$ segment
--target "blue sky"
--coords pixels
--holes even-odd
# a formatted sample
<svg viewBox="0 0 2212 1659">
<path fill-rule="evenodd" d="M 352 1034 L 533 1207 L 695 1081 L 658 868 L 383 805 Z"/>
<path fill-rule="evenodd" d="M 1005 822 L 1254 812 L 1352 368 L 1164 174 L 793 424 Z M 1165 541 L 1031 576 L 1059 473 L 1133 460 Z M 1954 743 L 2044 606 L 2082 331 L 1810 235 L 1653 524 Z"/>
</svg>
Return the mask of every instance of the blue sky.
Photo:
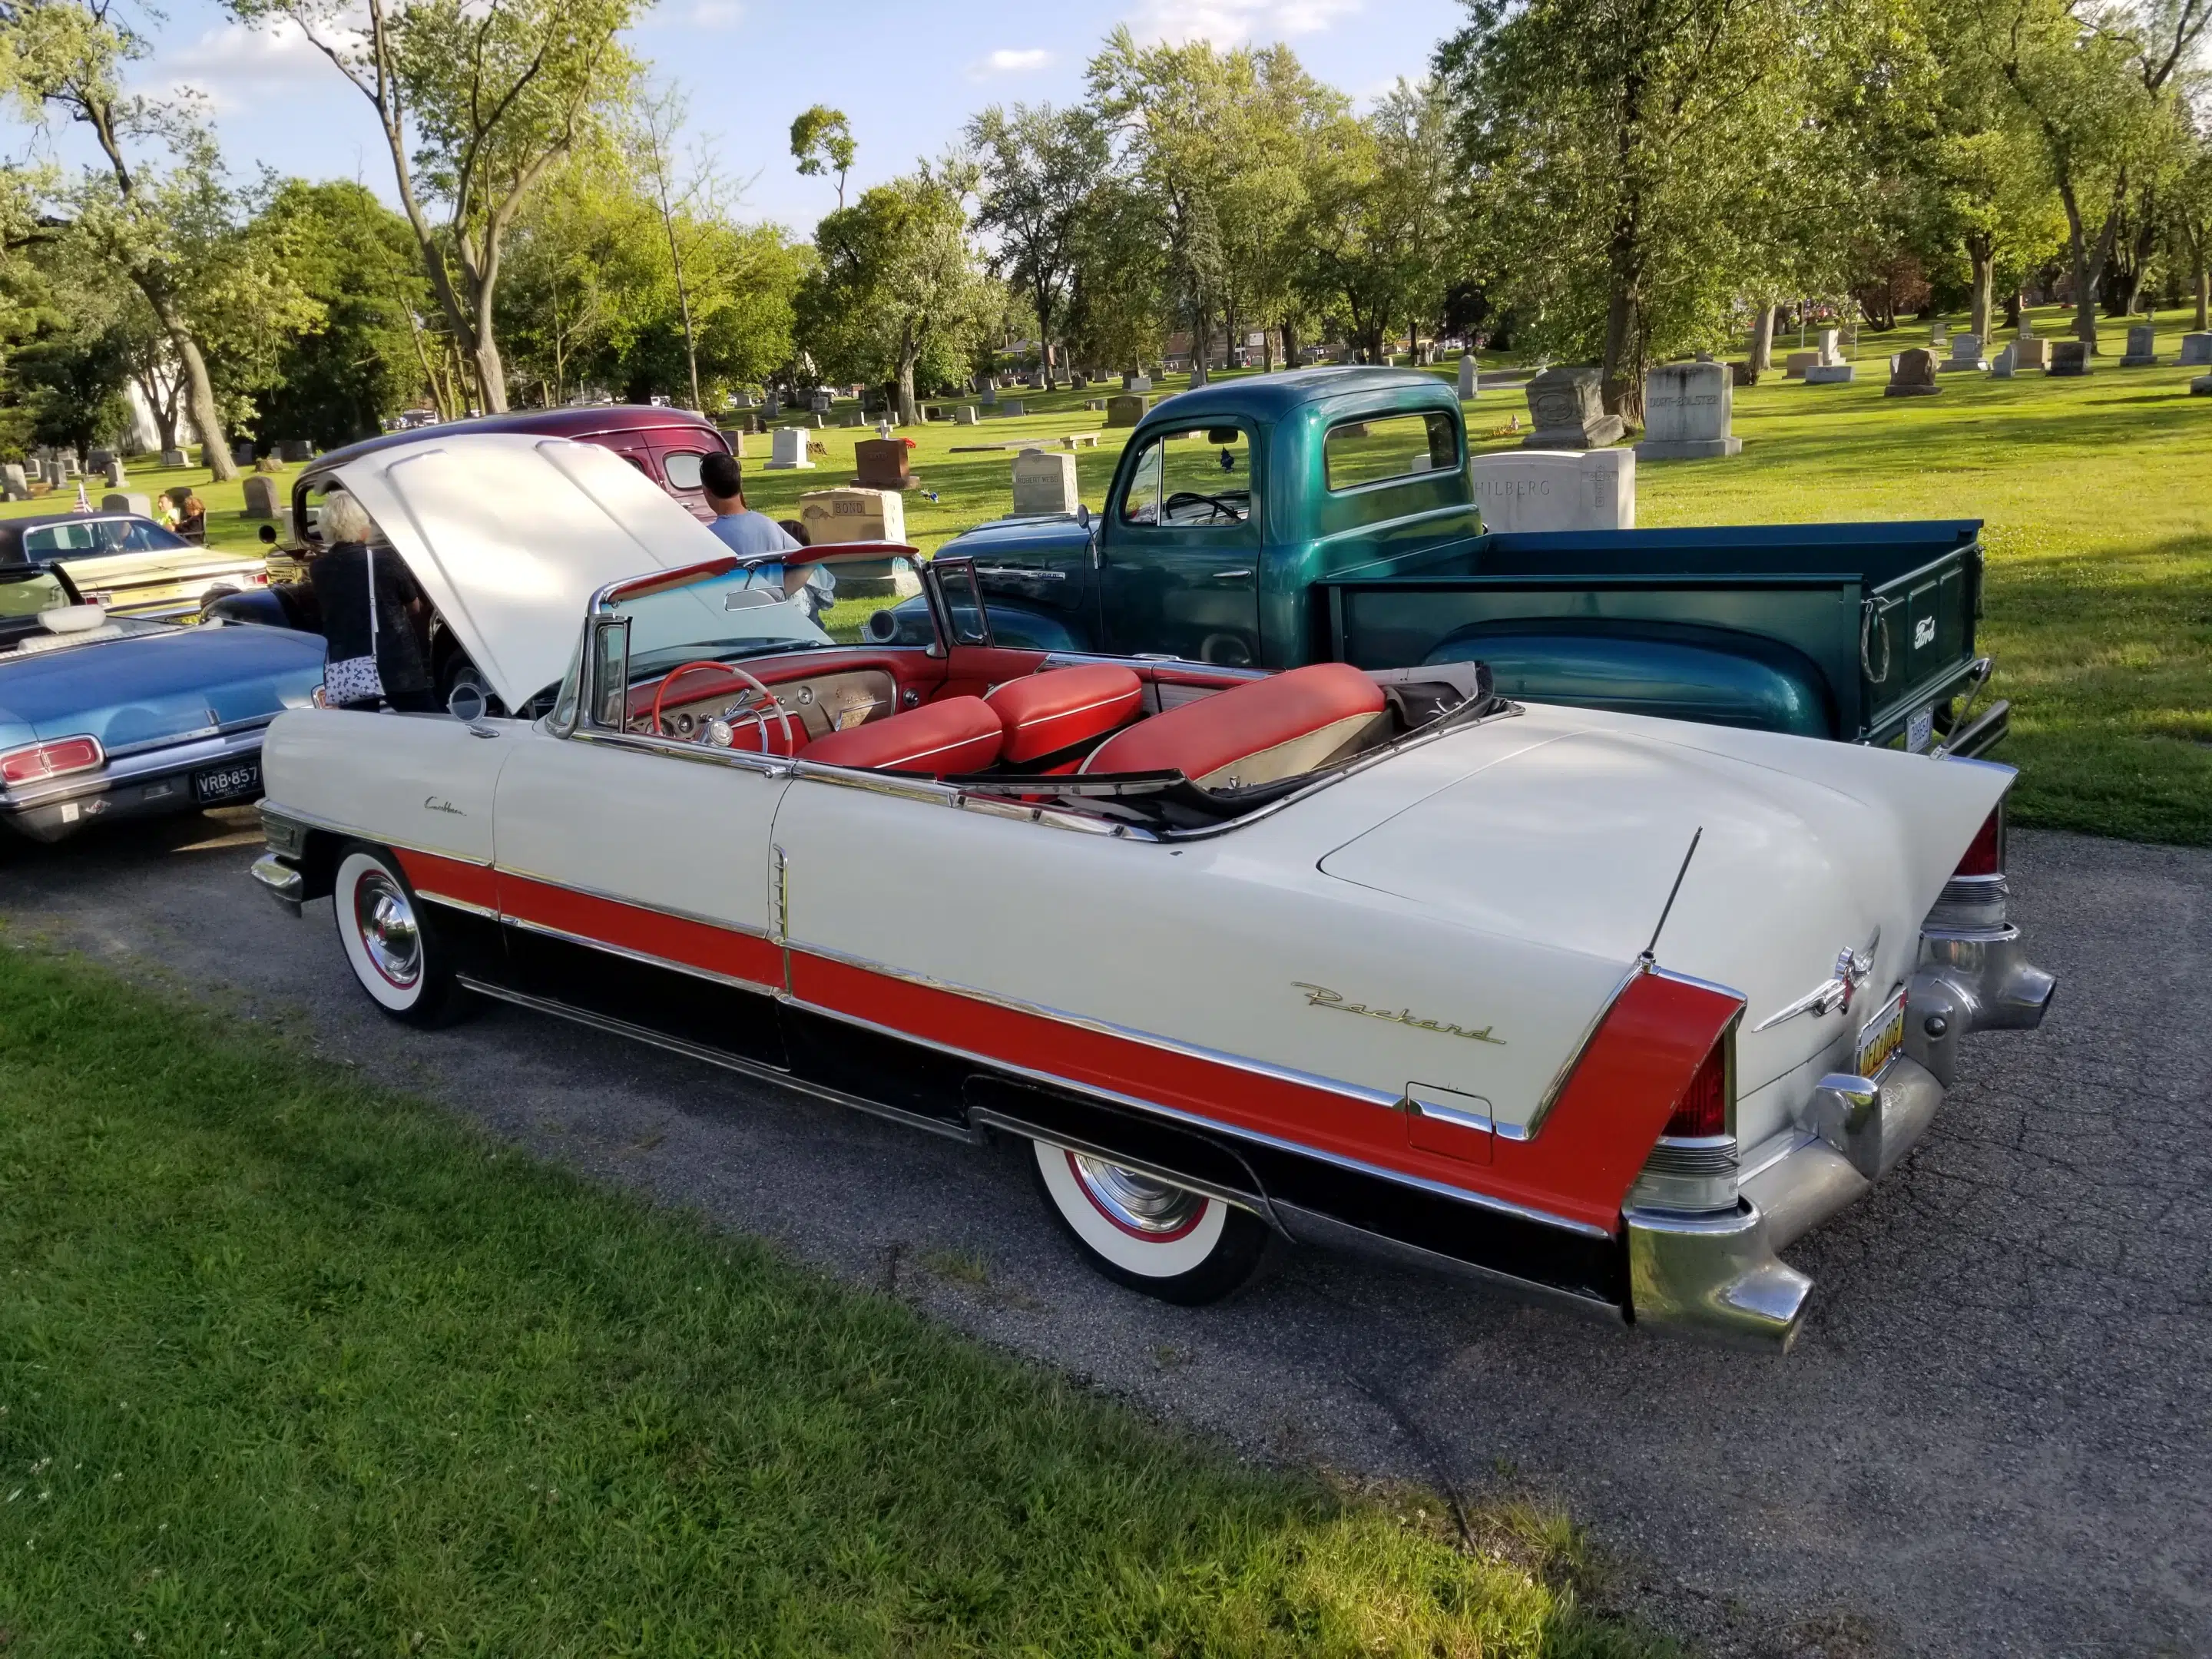
<svg viewBox="0 0 2212 1659">
<path fill-rule="evenodd" d="M 1293 46 L 1311 72 L 1365 102 L 1401 76 L 1422 74 L 1435 43 L 1462 19 L 1458 0 L 1105 0 L 1095 6 L 980 0 L 663 0 L 633 33 L 632 47 L 658 76 L 689 90 L 694 138 L 710 142 L 720 172 L 745 188 L 744 216 L 777 219 L 804 233 L 836 202 L 832 181 L 797 176 L 787 155 L 787 125 L 798 112 L 819 101 L 847 111 L 860 146 L 854 184 L 878 183 L 944 149 L 969 115 L 991 102 L 1070 102 L 1082 95 L 1084 64 L 1114 24 L 1125 21 L 1142 38 L 1207 38 L 1222 46 L 1281 40 Z M 185 82 L 207 94 L 230 161 L 242 182 L 259 162 L 310 178 L 356 177 L 390 198 L 390 167 L 368 106 L 299 37 L 241 29 L 211 0 L 167 0 L 163 21 L 149 26 L 157 50 L 133 70 L 133 83 L 153 90 Z M 19 131 L 10 149 L 21 153 L 29 140 Z"/>
</svg>

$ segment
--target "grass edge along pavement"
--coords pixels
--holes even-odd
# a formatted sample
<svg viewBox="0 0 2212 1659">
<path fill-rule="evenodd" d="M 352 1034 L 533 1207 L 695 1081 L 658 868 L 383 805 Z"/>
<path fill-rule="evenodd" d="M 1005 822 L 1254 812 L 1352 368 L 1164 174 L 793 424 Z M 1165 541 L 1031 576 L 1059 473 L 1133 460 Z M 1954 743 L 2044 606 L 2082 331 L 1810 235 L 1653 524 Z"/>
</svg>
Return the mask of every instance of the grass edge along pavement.
<svg viewBox="0 0 2212 1659">
<path fill-rule="evenodd" d="M 1672 1644 L 1589 1612 L 1576 1598 L 1571 1529 L 1510 1503 L 1474 1513 L 1474 1553 L 1455 1547 L 1443 1503 L 1413 1489 L 1340 1489 L 1312 1474 L 1260 1468 L 947 1331 L 894 1299 L 844 1287 L 775 1253 L 519 1154 L 414 1099 L 360 1084 L 275 1033 L 27 949 L 17 938 L 0 969 L 0 1631 L 8 1655 L 392 1652 L 498 1654 L 866 1653 L 1660 1655 Z"/>
</svg>

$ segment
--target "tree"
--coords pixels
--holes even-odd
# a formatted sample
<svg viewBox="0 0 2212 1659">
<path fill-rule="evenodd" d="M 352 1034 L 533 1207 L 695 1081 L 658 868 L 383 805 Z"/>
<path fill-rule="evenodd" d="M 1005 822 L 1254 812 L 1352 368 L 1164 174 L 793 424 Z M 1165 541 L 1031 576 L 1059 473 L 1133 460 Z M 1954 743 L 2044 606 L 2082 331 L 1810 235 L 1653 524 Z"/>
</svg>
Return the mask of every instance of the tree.
<svg viewBox="0 0 2212 1659">
<path fill-rule="evenodd" d="M 1016 105 L 1010 113 L 995 104 L 969 121 L 966 138 L 977 153 L 982 181 L 975 226 L 998 239 L 994 268 L 1020 288 L 1036 317 L 1042 372 L 1047 389 L 1054 384 L 1055 328 L 1064 321 L 1075 280 L 1078 226 L 1091 191 L 1109 166 L 1109 137 L 1100 123 L 1085 110 Z"/>
<path fill-rule="evenodd" d="M 831 377 L 895 383 L 901 422 L 918 421 L 917 376 L 941 383 L 955 376 L 986 308 L 986 295 L 968 244 L 960 180 L 924 167 L 914 174 L 865 192 L 851 208 L 836 210 L 822 221 L 815 238 L 817 266 L 800 285 L 797 303 L 798 337 Z"/>
<path fill-rule="evenodd" d="M 1477 187 L 1495 261 L 1507 275 L 1516 307 L 1543 343 L 1601 362 L 1607 409 L 1638 415 L 1645 362 L 1725 337 L 1739 294 L 1771 285 L 1789 257 L 1777 244 L 1779 204 L 1810 175 L 1816 64 L 1843 57 L 1850 31 L 1817 0 L 1759 5 L 1723 0 L 1468 0 L 1470 25 L 1438 48 L 1437 69 L 1455 105 L 1462 152 Z"/>
<path fill-rule="evenodd" d="M 237 476 L 191 306 L 215 250 L 233 227 L 214 143 L 188 106 L 125 95 L 119 88 L 122 65 L 146 53 L 145 43 L 115 16 L 112 0 L 0 0 L 0 83 L 31 119 L 42 125 L 56 114 L 89 131 L 105 165 L 83 175 L 68 196 L 75 231 L 137 287 L 166 335 L 185 375 L 186 406 L 218 480 Z M 173 160 L 167 173 L 140 164 L 129 154 L 134 141 L 161 142 Z"/>
<path fill-rule="evenodd" d="M 471 359 L 477 393 L 488 412 L 507 408 L 507 385 L 495 329 L 504 243 L 518 214 L 549 173 L 582 146 L 599 139 L 633 89 L 638 68 L 617 40 L 637 14 L 639 0 L 357 0 L 365 8 L 366 33 L 351 27 L 356 0 L 228 0 L 233 12 L 252 24 L 289 18 L 374 108 L 389 153 L 400 198 L 435 300 L 453 335 Z"/>
<path fill-rule="evenodd" d="M 845 113 L 825 106 L 814 105 L 793 119 L 789 134 L 790 149 L 801 175 L 817 176 L 835 171 L 840 211 L 845 208 L 846 179 L 855 161 L 856 145 Z"/>
<path fill-rule="evenodd" d="M 679 234 L 678 216 L 688 217 L 714 176 L 708 166 L 700 164 L 681 182 L 676 178 L 675 136 L 684 124 L 688 103 L 681 91 L 672 87 L 640 106 L 637 122 L 638 152 L 665 239 L 683 334 L 691 409 L 702 409 L 696 337 L 685 267 L 685 237 Z"/>
<path fill-rule="evenodd" d="M 2212 0 L 1988 0 L 1980 12 L 1960 21 L 1972 39 L 1985 43 L 1993 65 L 2039 135 L 2066 216 L 2076 335 L 2094 353 L 2098 348 L 2097 301 L 2131 217 L 2140 230 L 2155 217 L 2146 188 L 2175 131 L 2173 106 L 2212 16 Z"/>
<path fill-rule="evenodd" d="M 2169 211 L 2177 238 L 2187 258 L 2191 277 L 2195 330 L 2203 331 L 2212 328 L 2212 141 L 2201 128 L 2191 134 L 2191 150 L 2169 198 Z"/>
</svg>

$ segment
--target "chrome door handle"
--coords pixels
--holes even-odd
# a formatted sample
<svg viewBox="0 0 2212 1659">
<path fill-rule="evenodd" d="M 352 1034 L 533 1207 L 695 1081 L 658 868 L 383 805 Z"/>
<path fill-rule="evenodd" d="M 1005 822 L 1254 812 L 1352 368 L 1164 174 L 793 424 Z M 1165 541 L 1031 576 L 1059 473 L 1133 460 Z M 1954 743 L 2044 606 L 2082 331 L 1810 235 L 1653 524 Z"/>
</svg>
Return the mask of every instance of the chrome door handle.
<svg viewBox="0 0 2212 1659">
<path fill-rule="evenodd" d="M 1243 568 L 1216 572 L 1212 579 L 1218 581 L 1242 580 L 1249 580 L 1255 573 L 1249 568 Z"/>
</svg>

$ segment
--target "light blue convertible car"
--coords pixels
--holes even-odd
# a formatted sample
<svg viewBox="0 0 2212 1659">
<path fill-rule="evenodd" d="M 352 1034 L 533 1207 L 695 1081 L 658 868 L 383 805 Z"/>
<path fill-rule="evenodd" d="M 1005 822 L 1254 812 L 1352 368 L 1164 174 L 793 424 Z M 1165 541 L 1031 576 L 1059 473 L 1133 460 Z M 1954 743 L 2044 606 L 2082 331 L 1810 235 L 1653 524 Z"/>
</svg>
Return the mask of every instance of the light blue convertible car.
<svg viewBox="0 0 2212 1659">
<path fill-rule="evenodd" d="M 264 726 L 283 708 L 307 705 L 323 676 L 325 643 L 318 635 L 228 623 L 190 627 L 107 617 L 98 605 L 83 605 L 65 574 L 49 566 L 0 568 L 0 820 L 40 841 L 58 841 L 96 819 L 151 815 L 252 799 L 261 793 L 260 752 Z"/>
</svg>

